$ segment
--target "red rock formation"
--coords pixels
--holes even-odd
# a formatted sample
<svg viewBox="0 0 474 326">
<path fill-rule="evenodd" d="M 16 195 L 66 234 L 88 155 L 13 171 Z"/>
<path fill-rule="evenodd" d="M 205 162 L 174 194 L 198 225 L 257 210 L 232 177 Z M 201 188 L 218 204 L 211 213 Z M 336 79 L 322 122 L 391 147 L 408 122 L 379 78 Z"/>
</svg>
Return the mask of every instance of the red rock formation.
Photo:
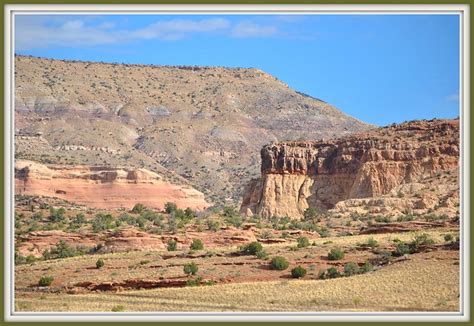
<svg viewBox="0 0 474 326">
<path fill-rule="evenodd" d="M 434 120 L 432 121 L 416 121 L 381 128 L 330 141 L 304 142 L 289 142 L 273 144 L 264 147 L 261 152 L 262 163 L 260 179 L 251 181 L 245 192 L 241 209 L 242 213 L 266 216 L 288 216 L 294 218 L 301 217 L 305 209 L 311 206 L 326 209 L 332 208 L 339 202 L 347 199 L 374 197 L 386 194 L 401 184 L 417 182 L 438 172 L 458 169 L 459 147 L 459 120 Z"/>
<path fill-rule="evenodd" d="M 144 169 L 133 169 L 84 166 L 72 166 L 45 165 L 35 162 L 23 160 L 17 160 L 15 164 L 15 194 L 38 195 L 56 197 L 95 208 L 131 208 L 137 203 L 141 203 L 148 207 L 163 209 L 165 202 L 174 202 L 180 207 L 184 208 L 189 207 L 194 209 L 201 210 L 209 206 L 202 193 L 193 188 L 172 184 L 164 180 L 157 174 Z"/>
</svg>

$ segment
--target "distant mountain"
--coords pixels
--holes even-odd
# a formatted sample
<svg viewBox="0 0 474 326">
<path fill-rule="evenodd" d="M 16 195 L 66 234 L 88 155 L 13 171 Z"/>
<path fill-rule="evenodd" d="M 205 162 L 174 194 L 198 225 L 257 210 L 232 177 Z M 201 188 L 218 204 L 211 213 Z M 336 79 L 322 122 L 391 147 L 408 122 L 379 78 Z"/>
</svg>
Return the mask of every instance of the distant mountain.
<svg viewBox="0 0 474 326">
<path fill-rule="evenodd" d="M 179 184 L 188 184 L 203 192 L 208 200 L 217 203 L 240 200 L 244 184 L 259 175 L 260 159 L 257 153 L 262 146 L 271 142 L 338 137 L 367 129 L 371 126 L 349 116 L 325 102 L 295 91 L 274 77 L 258 69 L 211 67 L 135 65 L 55 60 L 23 56 L 15 56 L 15 101 L 16 157 L 48 164 L 81 165 L 145 168 L 161 175 L 167 180 Z"/>
</svg>

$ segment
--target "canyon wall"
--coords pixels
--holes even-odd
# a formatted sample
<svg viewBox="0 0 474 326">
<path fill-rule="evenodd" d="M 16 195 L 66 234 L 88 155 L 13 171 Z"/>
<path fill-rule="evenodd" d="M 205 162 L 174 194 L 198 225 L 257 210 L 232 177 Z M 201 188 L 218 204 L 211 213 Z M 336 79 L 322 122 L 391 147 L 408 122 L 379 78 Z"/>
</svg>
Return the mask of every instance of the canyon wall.
<svg viewBox="0 0 474 326">
<path fill-rule="evenodd" d="M 202 193 L 191 187 L 176 185 L 163 180 L 160 175 L 144 169 L 110 168 L 106 167 L 84 166 L 46 165 L 31 161 L 23 160 L 17 160 L 15 164 L 15 194 L 35 195 L 56 197 L 80 204 L 87 205 L 88 207 L 109 209 L 116 208 L 131 208 L 137 203 L 141 203 L 148 207 L 163 209 L 165 202 L 174 202 L 180 207 L 184 208 L 189 207 L 200 211 L 211 205 L 206 202 Z"/>
<path fill-rule="evenodd" d="M 431 121 L 415 121 L 376 129 L 335 140 L 310 142 L 286 142 L 267 145 L 261 151 L 261 177 L 250 182 L 244 192 L 241 212 L 247 215 L 259 215 L 264 217 L 277 216 L 288 216 L 292 218 L 301 218 L 308 207 L 315 207 L 322 210 L 334 208 L 337 203 L 348 199 L 376 197 L 389 193 L 394 188 L 403 184 L 420 182 L 443 171 L 458 170 L 459 148 L 459 120 L 433 120 Z"/>
</svg>

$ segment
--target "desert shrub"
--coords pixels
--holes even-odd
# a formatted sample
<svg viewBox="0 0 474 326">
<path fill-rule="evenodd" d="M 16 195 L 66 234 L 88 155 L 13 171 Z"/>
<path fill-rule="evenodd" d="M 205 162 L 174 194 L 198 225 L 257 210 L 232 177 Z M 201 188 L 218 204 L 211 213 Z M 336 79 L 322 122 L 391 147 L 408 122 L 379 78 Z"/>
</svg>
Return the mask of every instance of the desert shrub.
<svg viewBox="0 0 474 326">
<path fill-rule="evenodd" d="M 139 214 L 143 212 L 146 208 L 143 204 L 139 203 L 138 203 L 134 205 L 131 211 L 132 213 Z"/>
<path fill-rule="evenodd" d="M 263 230 L 260 234 L 260 238 L 265 239 L 271 239 L 273 236 L 272 232 L 269 230 Z"/>
<path fill-rule="evenodd" d="M 315 220 L 319 221 L 320 220 L 318 217 L 319 213 L 317 209 L 313 207 L 308 207 L 304 212 L 303 217 L 304 215 L 304 220 Z"/>
<path fill-rule="evenodd" d="M 375 221 L 379 223 L 389 223 L 391 222 L 391 218 L 388 216 L 377 216 L 376 218 L 375 216 Z"/>
<path fill-rule="evenodd" d="M 202 241 L 199 239 L 193 239 L 193 241 L 190 246 L 190 249 L 193 250 L 202 250 L 204 249 L 204 245 Z"/>
<path fill-rule="evenodd" d="M 167 250 L 170 251 L 176 251 L 177 249 L 177 241 L 176 241 L 173 239 L 169 239 L 167 243 Z"/>
<path fill-rule="evenodd" d="M 50 286 L 54 280 L 55 279 L 51 276 L 41 276 L 38 283 L 39 286 Z"/>
<path fill-rule="evenodd" d="M 103 267 L 104 267 L 105 263 L 103 259 L 101 258 L 97 260 L 96 263 L 96 268 L 99 269 Z"/>
<path fill-rule="evenodd" d="M 44 217 L 42 212 L 40 211 L 38 212 L 37 212 L 32 215 L 32 219 L 36 221 L 42 220 Z"/>
<path fill-rule="evenodd" d="M 328 279 L 340 277 L 341 275 L 339 271 L 334 267 L 330 267 L 329 269 L 325 270 L 321 270 L 319 274 L 319 278 L 325 280 L 323 279 Z"/>
<path fill-rule="evenodd" d="M 49 219 L 50 221 L 55 223 L 64 221 L 65 219 L 65 209 L 61 207 L 62 208 L 57 209 L 57 210 L 52 207 L 50 209 L 50 214 Z"/>
<path fill-rule="evenodd" d="M 184 273 L 188 275 L 196 275 L 196 274 L 198 271 L 198 267 L 196 263 L 192 262 L 191 263 L 185 264 L 183 268 Z"/>
<path fill-rule="evenodd" d="M 259 252 L 263 250 L 263 246 L 258 242 L 252 242 L 243 246 L 242 246 L 240 251 L 242 254 L 249 255 L 255 255 Z"/>
<path fill-rule="evenodd" d="M 207 222 L 207 226 L 209 230 L 216 232 L 220 229 L 220 223 L 218 221 L 210 219 L 208 219 Z"/>
<path fill-rule="evenodd" d="M 18 251 L 15 251 L 14 260 L 15 265 L 25 264 L 26 262 L 26 257 L 21 255 Z"/>
<path fill-rule="evenodd" d="M 338 248 L 334 248 L 332 249 L 331 249 L 327 256 L 329 260 L 339 260 L 344 258 L 344 252 L 342 249 Z"/>
<path fill-rule="evenodd" d="M 28 264 L 34 263 L 37 259 L 36 257 L 30 254 L 31 255 L 26 256 L 25 261 Z"/>
<path fill-rule="evenodd" d="M 68 226 L 72 229 L 77 229 L 87 222 L 84 214 L 82 213 L 78 213 L 71 221 L 70 225 Z"/>
<path fill-rule="evenodd" d="M 306 269 L 301 266 L 297 266 L 291 270 L 291 274 L 293 278 L 301 278 L 305 276 L 307 272 Z"/>
<path fill-rule="evenodd" d="M 196 217 L 197 215 L 195 211 L 188 207 L 184 210 L 184 214 L 187 219 L 192 219 Z"/>
<path fill-rule="evenodd" d="M 397 222 L 413 221 L 414 220 L 414 216 L 409 214 L 407 215 L 402 215 L 398 217 L 397 218 Z"/>
<path fill-rule="evenodd" d="M 421 246 L 431 245 L 435 243 L 435 242 L 428 234 L 424 233 L 418 235 L 416 235 L 410 245 L 411 245 L 412 248 L 417 249 Z"/>
<path fill-rule="evenodd" d="M 54 259 L 55 258 L 63 258 L 72 257 L 78 255 L 78 253 L 76 249 L 69 245 L 63 240 L 60 240 L 55 247 L 52 247 L 49 251 L 49 257 Z M 44 252 L 42 256 L 45 256 Z M 48 254 L 45 255 L 48 256 Z"/>
<path fill-rule="evenodd" d="M 166 202 L 164 208 L 165 206 L 165 212 L 169 214 L 170 214 L 175 211 L 177 210 L 177 206 L 176 204 L 171 202 Z"/>
<path fill-rule="evenodd" d="M 200 285 L 202 281 L 202 277 L 199 276 L 194 279 L 191 279 L 186 281 L 186 286 L 195 287 L 193 286 L 198 286 Z M 209 285 L 211 285 L 210 283 Z"/>
<path fill-rule="evenodd" d="M 399 242 L 396 247 L 394 252 L 393 253 L 394 256 L 401 256 L 406 255 L 411 253 L 410 246 L 407 244 L 403 242 Z"/>
<path fill-rule="evenodd" d="M 444 240 L 447 242 L 449 242 L 453 241 L 454 238 L 452 234 L 445 234 L 444 236 Z"/>
<path fill-rule="evenodd" d="M 255 255 L 257 258 L 265 260 L 268 259 L 268 255 L 266 251 L 262 249 L 263 250 L 258 251 Z"/>
<path fill-rule="evenodd" d="M 371 249 L 378 247 L 379 244 L 378 243 L 373 237 L 370 237 L 367 241 L 367 242 L 361 244 L 362 247 L 367 248 L 373 248 Z"/>
<path fill-rule="evenodd" d="M 359 267 L 356 263 L 352 262 L 349 262 L 344 265 L 344 275 L 349 276 L 351 276 L 359 273 Z"/>
<path fill-rule="evenodd" d="M 222 214 L 221 214 L 224 219 L 225 222 L 231 225 L 236 227 L 240 227 L 244 221 L 235 207 L 231 206 L 225 206 L 222 210 Z"/>
<path fill-rule="evenodd" d="M 94 218 L 92 221 L 92 228 L 93 232 L 97 233 L 98 232 L 107 230 L 112 228 L 113 227 L 112 222 L 113 222 L 113 218 L 111 214 L 98 213 Z"/>
<path fill-rule="evenodd" d="M 143 211 L 140 215 L 141 218 L 148 221 L 153 222 L 154 225 L 161 225 L 164 218 L 163 215 L 157 212 L 149 210 L 145 210 L 147 211 Z"/>
<path fill-rule="evenodd" d="M 272 258 L 270 264 L 270 268 L 274 270 L 284 270 L 288 268 L 289 266 L 289 262 L 284 257 L 280 256 L 276 256 Z"/>
<path fill-rule="evenodd" d="M 300 248 L 308 247 L 310 244 L 309 239 L 306 237 L 299 237 L 297 240 L 297 247 Z"/>
<path fill-rule="evenodd" d="M 361 274 L 369 272 L 373 270 L 373 265 L 368 261 L 366 261 L 359 269 L 359 273 L 361 273 Z"/>
<path fill-rule="evenodd" d="M 324 238 L 329 236 L 329 229 L 325 227 L 317 227 L 315 231 L 320 235 L 320 237 Z"/>
</svg>

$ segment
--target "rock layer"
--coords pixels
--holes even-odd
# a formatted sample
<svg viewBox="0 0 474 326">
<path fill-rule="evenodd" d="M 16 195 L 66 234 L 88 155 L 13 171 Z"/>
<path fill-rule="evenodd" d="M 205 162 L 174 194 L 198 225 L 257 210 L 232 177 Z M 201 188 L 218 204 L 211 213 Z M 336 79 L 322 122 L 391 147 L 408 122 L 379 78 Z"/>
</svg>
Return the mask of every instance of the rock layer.
<svg viewBox="0 0 474 326">
<path fill-rule="evenodd" d="M 338 202 L 353 198 L 364 198 L 382 196 L 401 184 L 415 183 L 444 171 L 449 171 L 458 168 L 459 149 L 459 120 L 433 120 L 431 121 L 416 121 L 380 128 L 335 140 L 311 142 L 291 142 L 277 143 L 265 146 L 261 151 L 262 162 L 260 179 L 252 180 L 246 189 L 241 208 L 242 213 L 260 215 L 266 217 L 275 215 L 296 218 L 302 217 L 304 210 L 309 207 L 316 207 L 324 210 L 334 208 Z"/>
<path fill-rule="evenodd" d="M 15 194 L 37 195 L 61 198 L 73 202 L 95 208 L 131 208 L 137 203 L 141 203 L 148 207 L 162 209 L 166 202 L 174 202 L 180 207 L 188 207 L 199 210 L 204 209 L 209 206 L 202 193 L 191 187 L 176 185 L 163 180 L 158 174 L 144 169 L 112 168 L 103 167 L 83 166 L 44 165 L 33 161 L 17 160 L 15 164 Z"/>
</svg>

